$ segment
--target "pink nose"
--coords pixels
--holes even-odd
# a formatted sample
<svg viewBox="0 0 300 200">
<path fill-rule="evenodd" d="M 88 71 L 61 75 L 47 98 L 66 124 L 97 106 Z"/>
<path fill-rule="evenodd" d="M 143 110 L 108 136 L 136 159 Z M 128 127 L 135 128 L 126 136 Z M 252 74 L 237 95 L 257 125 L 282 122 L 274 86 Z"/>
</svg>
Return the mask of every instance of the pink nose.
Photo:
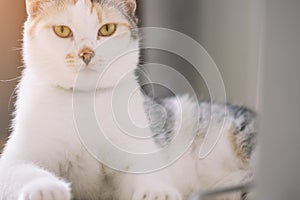
<svg viewBox="0 0 300 200">
<path fill-rule="evenodd" d="M 83 61 L 87 66 L 91 61 L 92 59 L 95 55 L 94 51 L 92 49 L 88 48 L 84 48 L 80 51 L 79 56 Z"/>
</svg>

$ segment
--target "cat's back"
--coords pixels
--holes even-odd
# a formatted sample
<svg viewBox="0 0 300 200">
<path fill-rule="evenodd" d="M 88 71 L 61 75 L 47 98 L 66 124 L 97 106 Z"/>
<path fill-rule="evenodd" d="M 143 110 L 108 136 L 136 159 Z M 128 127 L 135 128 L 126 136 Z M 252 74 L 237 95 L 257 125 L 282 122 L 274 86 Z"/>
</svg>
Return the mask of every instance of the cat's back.
<svg viewBox="0 0 300 200">
<path fill-rule="evenodd" d="M 155 100 L 147 99 L 145 104 L 147 112 L 154 123 L 151 124 L 152 129 L 156 143 L 162 147 L 172 143 L 174 139 L 182 134 L 183 142 L 185 134 L 188 137 L 192 135 L 190 142 L 186 146 L 186 151 L 182 155 L 171 167 L 176 175 L 174 178 L 180 184 L 186 177 L 176 173 L 180 169 L 193 172 L 189 177 L 190 185 L 194 185 L 197 189 L 213 184 L 225 176 L 229 174 L 241 171 L 241 174 L 247 174 L 250 169 L 250 164 L 256 145 L 257 134 L 255 113 L 249 109 L 242 106 L 233 105 L 203 101 L 200 102 L 186 95 Z M 188 184 L 181 184 L 183 188 Z M 156 108 L 164 108 L 162 109 L 154 109 Z M 200 150 L 202 152 L 200 157 Z"/>
<path fill-rule="evenodd" d="M 250 158 L 252 153 L 256 145 L 257 132 L 256 115 L 252 110 L 243 106 L 205 101 L 198 101 L 186 95 L 181 96 L 160 99 L 155 99 L 147 98 L 145 104 L 146 111 L 151 118 L 151 122 L 150 124 L 156 141 L 158 145 L 163 145 L 166 143 L 171 142 L 176 135 L 178 131 L 189 131 L 193 131 L 195 137 L 204 138 L 208 136 L 207 134 L 218 131 L 219 135 L 226 134 L 230 138 L 236 143 L 235 145 L 239 146 L 247 158 Z M 181 126 L 180 130 L 177 128 Z"/>
</svg>

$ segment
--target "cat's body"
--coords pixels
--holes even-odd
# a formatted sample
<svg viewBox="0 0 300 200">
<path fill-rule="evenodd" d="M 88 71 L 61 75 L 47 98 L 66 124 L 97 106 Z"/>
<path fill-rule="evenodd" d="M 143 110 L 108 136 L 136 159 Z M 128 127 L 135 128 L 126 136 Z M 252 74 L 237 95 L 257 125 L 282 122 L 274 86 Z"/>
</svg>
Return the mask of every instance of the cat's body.
<svg viewBox="0 0 300 200">
<path fill-rule="evenodd" d="M 251 172 L 249 164 L 255 143 L 253 138 L 255 133 L 252 111 L 228 106 L 229 114 L 220 140 L 209 156 L 203 160 L 198 159 L 199 148 L 203 141 L 210 117 L 208 103 L 198 103 L 184 96 L 180 98 L 182 113 L 178 112 L 179 108 L 175 99 L 167 99 L 160 103 L 172 114 L 172 120 L 166 125 L 172 129 L 166 136 L 152 126 L 152 131 L 157 134 L 155 140 L 136 141 L 123 133 L 116 124 L 111 108 L 115 85 L 124 74 L 129 74 L 129 79 L 119 88 L 126 94 L 132 85 L 139 86 L 135 79 L 134 72 L 139 61 L 138 38 L 135 28 L 135 2 L 131 0 L 98 1 L 82 0 L 48 0 L 27 0 L 29 18 L 25 25 L 24 40 L 24 55 L 25 67 L 18 91 L 18 96 L 12 134 L 7 144 L 0 161 L 0 200 L 68 200 L 72 197 L 77 200 L 99 200 L 104 199 L 137 200 L 148 199 L 146 200 L 164 199 L 173 200 L 186 199 L 190 192 L 243 182 Z M 95 92 L 95 113 L 105 133 L 112 142 L 130 152 L 149 152 L 161 147 L 160 145 L 170 141 L 179 130 L 177 125 L 181 123 L 180 133 L 192 133 L 198 136 L 192 145 L 179 160 L 162 170 L 149 174 L 131 175 L 115 171 L 97 161 L 81 142 L 77 128 L 74 119 L 74 84 L 80 70 L 84 82 L 77 83 L 78 94 L 84 96 Z M 128 105 L 134 118 L 142 124 L 147 123 L 148 116 L 144 110 L 145 99 L 141 91 L 137 90 Z M 118 29 L 111 32 L 116 35 L 104 45 L 108 37 L 102 36 L 113 28 L 112 24 L 117 24 Z M 104 71 L 104 75 L 95 91 L 94 76 Z M 212 114 L 220 119 L 224 117 L 219 111 L 219 105 L 215 105 Z M 115 58 L 124 53 L 126 54 L 114 61 L 106 71 L 105 67 Z M 102 34 L 97 36 L 99 28 L 108 23 Z M 131 171 L 130 167 L 137 163 L 132 162 L 121 171 Z M 57 26 L 60 38 L 52 32 Z M 239 200 L 239 195 L 229 200 Z M 68 26 L 72 31 L 65 27 L 60 26 Z"/>
<path fill-rule="evenodd" d="M 18 161 L 22 164 L 36 164 L 41 167 L 52 172 L 59 177 L 64 177 L 69 182 L 73 182 L 72 186 L 77 197 L 84 197 L 88 200 L 101 194 L 100 189 L 102 185 L 101 179 L 104 173 L 100 164 L 93 158 L 87 152 L 80 142 L 75 130 L 72 113 L 72 96 L 70 92 L 45 85 L 41 85 L 37 82 L 35 82 L 33 77 L 27 77 L 31 81 L 26 81 L 27 78 L 26 71 L 20 84 L 19 101 L 31 102 L 24 105 L 20 102 L 17 111 L 14 130 L 1 159 L 1 166 L 6 166 L 2 171 L 6 171 L 5 176 L 11 176 L 16 170 L 10 171 L 5 164 L 11 161 L 13 162 Z M 16 199 L 18 195 L 18 191 L 7 190 L 2 197 L 4 199 Z M 18 173 L 28 176 L 25 171 L 23 172 L 21 167 Z M 8 185 L 17 183 L 13 179 L 12 182 L 4 181 Z M 30 88 L 30 92 L 23 93 L 27 87 Z M 85 173 L 91 170 L 92 174 Z M 81 188 L 80 191 L 76 190 L 77 187 Z"/>
<path fill-rule="evenodd" d="M 253 178 L 253 168 L 256 166 L 257 158 L 253 155 L 257 153 L 256 147 L 257 131 L 255 121 L 254 113 L 244 107 L 206 102 L 198 102 L 193 100 L 187 96 L 180 96 L 156 101 L 151 100 L 146 104 L 146 108 L 153 103 L 162 105 L 169 111 L 168 118 L 173 118 L 169 124 L 164 124 L 165 130 L 157 129 L 158 124 L 151 128 L 155 135 L 155 140 L 158 145 L 165 146 L 175 138 L 182 131 L 186 133 L 196 131 L 196 135 L 195 139 L 188 150 L 172 165 L 167 170 L 171 175 L 172 181 L 180 191 L 184 200 L 193 193 L 209 189 L 213 189 L 227 187 L 250 182 Z M 220 133 L 219 138 L 212 145 L 212 150 L 205 153 L 208 153 L 200 159 L 199 152 L 208 135 L 213 133 L 207 129 Z M 240 200 L 242 195 L 238 192 L 237 193 L 221 196 L 221 199 Z M 175 124 L 180 124 L 180 128 Z M 180 106 L 177 105 L 179 100 Z"/>
</svg>

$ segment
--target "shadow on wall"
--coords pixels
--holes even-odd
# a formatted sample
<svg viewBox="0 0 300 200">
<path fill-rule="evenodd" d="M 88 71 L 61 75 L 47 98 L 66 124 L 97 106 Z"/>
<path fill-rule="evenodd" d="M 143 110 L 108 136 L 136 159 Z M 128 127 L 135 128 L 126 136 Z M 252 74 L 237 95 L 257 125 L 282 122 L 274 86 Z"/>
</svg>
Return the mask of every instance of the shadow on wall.
<svg viewBox="0 0 300 200">
<path fill-rule="evenodd" d="M 181 0 L 153 0 L 149 1 L 145 0 L 138 0 L 138 15 L 141 27 L 150 27 L 165 28 L 183 33 L 188 36 L 199 42 L 200 29 L 198 27 L 198 14 L 199 2 L 197 1 L 186 2 Z M 202 77 L 190 63 L 185 59 L 167 50 L 152 49 L 142 49 L 142 61 L 147 64 L 152 63 L 152 65 L 144 66 L 143 68 L 146 72 L 148 80 L 158 80 L 159 83 L 168 83 L 176 88 L 176 94 L 186 94 L 190 87 L 186 83 L 176 80 L 168 71 L 162 72 L 158 66 L 163 65 L 170 67 L 183 76 L 185 80 L 191 85 L 194 91 L 191 93 L 195 93 L 199 99 L 209 99 L 208 91 L 205 83 Z M 155 97 L 165 97 L 174 95 L 174 91 L 171 91 L 170 89 L 158 84 L 155 84 L 151 86 L 143 87 L 149 95 Z M 147 40 L 147 38 L 143 38 L 142 42 Z M 191 26 L 191 24 L 197 24 L 197 26 Z M 168 44 L 164 45 L 168 47 Z M 158 68 L 160 70 L 154 70 Z M 141 82 L 143 83 L 143 78 Z"/>
<path fill-rule="evenodd" d="M 0 34 L 0 96 L 0 149 L 1 149 L 6 140 L 6 139 L 9 134 L 9 122 L 11 118 L 11 114 L 13 110 L 13 92 L 18 80 L 14 79 L 20 75 L 21 68 L 18 66 L 22 66 L 21 57 L 21 50 L 20 52 L 22 33 L 22 26 L 24 21 L 26 17 L 25 6 L 25 0 L 11 0 L 9 1 L 0 1 L 0 25 L 1 29 Z M 13 79 L 15 80 L 9 81 L 2 81 L 5 80 L 9 80 Z M 11 97 L 12 97 L 11 103 L 9 104 Z"/>
<path fill-rule="evenodd" d="M 257 88 L 260 87 L 258 79 L 259 75 L 259 43 L 261 24 L 260 12 L 261 6 L 261 1 L 257 0 L 250 1 L 230 0 L 223 1 L 217 0 L 199 0 L 195 1 L 169 0 L 139 0 L 140 22 L 142 26 L 161 27 L 175 30 L 190 36 L 206 49 L 217 65 L 224 81 L 228 103 L 232 103 L 245 105 L 253 109 L 257 109 L 257 97 L 258 93 Z M 191 65 L 177 56 L 160 51 L 151 49 L 144 51 L 146 62 L 158 63 L 167 65 L 175 69 L 186 77 L 186 78 L 194 88 L 200 98 L 208 99 L 209 96 L 206 85 L 201 76 L 197 76 Z M 182 94 L 186 92 L 181 83 L 168 74 L 163 74 L 148 68 L 150 77 L 157 77 L 168 81 L 179 89 Z M 164 96 L 163 92 L 158 91 L 157 96 Z"/>
</svg>

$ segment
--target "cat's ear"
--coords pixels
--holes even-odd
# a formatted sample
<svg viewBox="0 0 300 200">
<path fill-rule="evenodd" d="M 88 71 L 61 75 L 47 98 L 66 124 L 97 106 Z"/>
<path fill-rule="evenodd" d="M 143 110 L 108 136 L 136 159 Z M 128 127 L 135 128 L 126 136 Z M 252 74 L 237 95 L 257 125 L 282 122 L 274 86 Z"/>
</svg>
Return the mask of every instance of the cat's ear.
<svg viewBox="0 0 300 200">
<path fill-rule="evenodd" d="M 117 4 L 121 4 L 122 6 L 130 16 L 135 16 L 135 14 L 137 6 L 136 0 L 116 0 L 115 1 Z"/>
<path fill-rule="evenodd" d="M 32 18 L 36 17 L 40 11 L 41 10 L 41 6 L 42 2 L 48 1 L 46 0 L 26 0 L 26 9 L 29 17 Z"/>
<path fill-rule="evenodd" d="M 126 6 L 127 6 L 127 10 L 131 16 L 135 16 L 135 14 L 137 6 L 136 0 L 125 0 Z"/>
</svg>

